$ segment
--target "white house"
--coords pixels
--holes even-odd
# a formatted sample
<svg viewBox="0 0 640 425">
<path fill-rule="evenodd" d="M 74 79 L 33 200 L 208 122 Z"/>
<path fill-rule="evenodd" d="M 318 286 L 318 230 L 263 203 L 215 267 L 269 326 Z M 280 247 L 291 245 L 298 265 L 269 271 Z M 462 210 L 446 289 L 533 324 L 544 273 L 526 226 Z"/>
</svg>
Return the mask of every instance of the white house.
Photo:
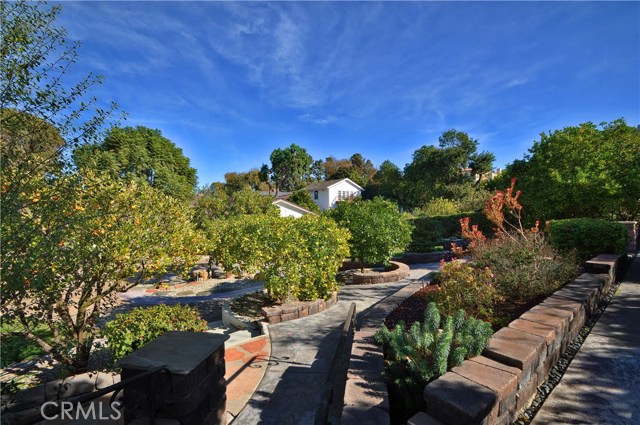
<svg viewBox="0 0 640 425">
<path fill-rule="evenodd" d="M 342 179 L 317 182 L 312 183 L 304 189 L 308 192 L 312 199 L 323 211 L 334 207 L 338 201 L 355 198 L 355 197 L 360 196 L 364 189 L 360 186 L 348 178 L 344 178 Z"/>
<path fill-rule="evenodd" d="M 289 217 L 289 216 L 297 218 L 301 217 L 307 214 L 314 214 L 314 213 L 294 203 L 288 201 L 284 199 L 278 199 L 272 202 L 272 204 L 277 206 L 280 210 L 280 216 L 283 217 Z"/>
</svg>

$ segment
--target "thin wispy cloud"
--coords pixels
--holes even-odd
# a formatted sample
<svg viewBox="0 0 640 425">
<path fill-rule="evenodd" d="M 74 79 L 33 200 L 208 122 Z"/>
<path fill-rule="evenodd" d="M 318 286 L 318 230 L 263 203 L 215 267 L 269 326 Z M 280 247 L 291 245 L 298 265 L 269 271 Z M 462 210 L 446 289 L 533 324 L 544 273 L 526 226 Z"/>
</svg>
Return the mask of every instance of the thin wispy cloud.
<svg viewBox="0 0 640 425">
<path fill-rule="evenodd" d="M 62 22 L 73 39 L 82 41 L 80 71 L 96 71 L 108 77 L 97 93 L 100 99 L 118 101 L 136 123 L 157 127 L 186 144 L 185 151 L 196 152 L 201 183 L 221 179 L 224 171 L 247 169 L 267 161 L 271 149 L 296 141 L 321 156 L 345 156 L 358 151 L 380 162 L 388 157 L 402 166 L 410 160 L 410 153 L 422 144 L 434 142 L 443 131 L 455 127 L 480 140 L 482 150 L 495 150 L 500 165 L 521 156 L 536 137 L 551 126 L 590 120 L 596 122 L 624 117 L 632 121 L 640 116 L 637 94 L 640 89 L 640 24 L 637 3 L 425 2 L 73 2 L 63 3 Z M 220 158 L 214 165 L 205 158 Z"/>
</svg>

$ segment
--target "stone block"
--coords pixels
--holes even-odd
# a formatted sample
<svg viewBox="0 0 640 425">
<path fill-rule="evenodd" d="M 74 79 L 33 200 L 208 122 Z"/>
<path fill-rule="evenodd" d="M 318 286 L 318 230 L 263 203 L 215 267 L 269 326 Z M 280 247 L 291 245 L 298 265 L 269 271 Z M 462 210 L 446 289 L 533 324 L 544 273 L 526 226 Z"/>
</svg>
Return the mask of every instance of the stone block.
<svg viewBox="0 0 640 425">
<path fill-rule="evenodd" d="M 299 312 L 299 317 L 307 317 L 309 314 L 309 306 L 304 306 L 303 308 L 302 306 Z"/>
<path fill-rule="evenodd" d="M 529 310 L 521 315 L 520 318 L 521 319 L 543 324 L 551 327 L 555 329 L 559 338 L 564 339 L 569 329 L 569 320 L 565 317 L 549 314 L 546 312 Z"/>
<path fill-rule="evenodd" d="M 544 324 L 520 319 L 516 319 L 509 324 L 509 327 L 517 330 L 541 337 L 545 340 L 547 345 L 552 345 L 557 335 L 557 331 L 552 327 Z"/>
<path fill-rule="evenodd" d="M 280 316 L 282 312 L 281 308 L 277 307 L 262 307 L 261 311 L 264 317 L 268 319 L 269 317 L 276 316 Z"/>
<path fill-rule="evenodd" d="M 442 423 L 433 417 L 424 412 L 420 412 L 415 415 L 408 420 L 407 425 L 443 425 Z"/>
<path fill-rule="evenodd" d="M 297 319 L 299 316 L 297 310 L 296 312 L 290 313 L 284 313 L 280 316 L 280 320 L 283 322 L 284 322 Z"/>
<path fill-rule="evenodd" d="M 573 318 L 573 314 L 571 311 L 559 308 L 546 306 L 540 304 L 533 307 L 528 312 L 535 313 L 545 314 L 547 315 L 556 316 L 564 319 L 567 324 L 569 324 Z"/>
<path fill-rule="evenodd" d="M 454 367 L 451 371 L 478 384 L 490 389 L 496 393 L 499 407 L 497 414 L 502 415 L 509 412 L 514 412 L 516 405 L 516 394 L 518 383 L 518 376 L 480 363 L 469 361 L 464 361 L 460 366 Z"/>
<path fill-rule="evenodd" d="M 281 306 L 282 314 L 287 314 L 296 313 L 296 315 L 299 311 L 300 307 L 299 305 L 283 305 Z"/>
<path fill-rule="evenodd" d="M 311 315 L 319 313 L 319 304 L 315 302 L 314 302 L 309 305 L 309 315 Z"/>
<path fill-rule="evenodd" d="M 529 380 L 524 387 L 519 390 L 516 396 L 516 411 L 519 411 L 525 407 L 528 406 L 532 398 L 535 396 L 538 383 L 537 380 L 537 376 L 534 372 Z"/>
<path fill-rule="evenodd" d="M 325 300 L 319 300 L 319 304 L 318 302 L 319 308 L 319 312 L 321 312 L 325 310 L 326 308 L 326 304 Z"/>
<path fill-rule="evenodd" d="M 483 355 L 505 364 L 519 368 L 522 372 L 521 382 L 528 380 L 531 373 L 537 366 L 542 355 L 546 358 L 546 341 L 540 337 L 510 328 L 502 328 L 490 338 L 487 348 L 484 350 Z"/>
<path fill-rule="evenodd" d="M 448 372 L 425 387 L 424 394 L 428 414 L 447 424 L 454 425 L 463 425 L 481 423 L 489 415 L 496 404 L 496 393 L 457 374 Z"/>
<path fill-rule="evenodd" d="M 281 321 L 281 316 L 279 315 L 275 316 L 271 316 L 267 318 L 268 323 L 270 324 L 274 324 L 282 322 Z"/>
</svg>

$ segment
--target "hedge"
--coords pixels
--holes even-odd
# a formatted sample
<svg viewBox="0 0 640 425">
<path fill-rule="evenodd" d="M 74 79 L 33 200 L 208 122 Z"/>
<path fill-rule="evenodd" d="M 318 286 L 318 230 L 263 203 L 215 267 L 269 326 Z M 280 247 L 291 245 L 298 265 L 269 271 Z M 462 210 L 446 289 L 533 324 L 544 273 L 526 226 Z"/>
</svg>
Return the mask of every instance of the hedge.
<svg viewBox="0 0 640 425">
<path fill-rule="evenodd" d="M 463 213 L 451 215 L 430 217 L 424 216 L 411 218 L 411 221 L 414 226 L 412 234 L 412 241 L 406 252 L 428 252 L 432 251 L 434 246 L 441 245 L 441 239 L 451 237 L 460 237 L 461 229 L 459 220 L 466 217 L 470 217 L 470 223 L 478 225 L 485 235 L 492 235 L 493 231 L 493 225 L 482 212 L 474 212 L 470 213 Z"/>
<path fill-rule="evenodd" d="M 547 234 L 550 244 L 563 253 L 569 252 L 575 250 L 580 260 L 586 260 L 601 253 L 622 254 L 626 253 L 627 237 L 627 229 L 623 224 L 606 220 L 585 218 L 555 220 L 551 221 Z"/>
</svg>

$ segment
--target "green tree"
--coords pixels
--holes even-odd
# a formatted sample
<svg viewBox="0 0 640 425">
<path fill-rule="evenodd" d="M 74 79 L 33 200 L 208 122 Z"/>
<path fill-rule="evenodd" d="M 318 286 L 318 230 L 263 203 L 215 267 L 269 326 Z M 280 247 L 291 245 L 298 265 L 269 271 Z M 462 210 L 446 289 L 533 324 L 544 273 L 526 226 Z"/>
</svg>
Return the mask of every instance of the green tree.
<svg viewBox="0 0 640 425">
<path fill-rule="evenodd" d="M 265 288 L 270 296 L 277 301 L 281 302 L 293 300 L 311 300 L 319 297 L 327 298 L 336 287 L 335 275 L 344 258 L 348 255 L 348 232 L 339 228 L 333 220 L 313 215 L 308 215 L 298 219 L 290 217 L 280 217 L 276 214 L 265 214 L 261 215 L 238 216 L 216 222 L 211 222 L 208 228 L 208 243 L 213 256 L 229 271 L 236 273 L 260 273 L 265 283 Z"/>
<path fill-rule="evenodd" d="M 274 183 L 276 191 L 294 191 L 302 188 L 305 182 L 309 177 L 313 160 L 305 149 L 295 144 L 291 144 L 289 147 L 284 149 L 278 148 L 273 151 L 270 157 L 271 163 L 270 173 L 271 179 Z"/>
<path fill-rule="evenodd" d="M 270 211 L 275 211 L 278 209 L 272 203 L 274 197 L 261 195 L 259 192 L 246 188 L 235 191 L 228 191 L 224 185 L 218 186 L 214 184 L 209 188 L 201 191 L 196 198 L 194 209 L 194 220 L 198 228 L 204 228 L 209 221 L 240 215 L 264 214 Z"/>
<path fill-rule="evenodd" d="M 0 288 L 3 294 L 0 309 L 4 320 L 16 325 L 15 332 L 35 342 L 57 360 L 72 369 L 80 371 L 86 368 L 97 319 L 117 291 L 167 267 L 169 263 L 181 263 L 197 245 L 190 230 L 186 206 L 179 206 L 149 188 L 71 171 L 70 151 L 83 144 L 99 140 L 101 130 L 114 110 L 95 108 L 96 99 L 89 94 L 90 89 L 102 79 L 89 75 L 76 83 L 69 79 L 74 64 L 78 59 L 78 46 L 67 39 L 65 30 L 54 22 L 61 6 L 49 8 L 43 3 L 2 1 L 0 5 L 2 42 L 0 46 L 2 82 L 0 105 L 2 115 L 1 172 L 2 179 L 0 208 L 2 243 Z M 53 334 L 51 340 L 45 340 L 37 329 L 45 324 Z M 133 282 L 122 281 L 126 277 L 133 277 Z"/>
<path fill-rule="evenodd" d="M 331 156 L 326 158 L 325 161 L 321 161 L 316 165 L 324 169 L 321 180 L 331 180 L 347 178 L 362 186 L 369 184 L 377 170 L 371 161 L 365 158 L 359 153 L 355 153 L 348 159 L 337 159 Z"/>
<path fill-rule="evenodd" d="M 320 213 L 320 207 L 314 203 L 308 191 L 300 190 L 295 192 L 287 198 L 289 201 L 296 204 L 301 206 L 312 212 Z"/>
<path fill-rule="evenodd" d="M 256 169 L 252 169 L 247 172 L 229 172 L 224 174 L 226 189 L 231 192 L 238 191 L 245 189 L 258 190 L 268 190 L 268 186 L 265 181 L 262 180 L 260 170 Z"/>
<path fill-rule="evenodd" d="M 473 184 L 472 174 L 485 174 L 492 169 L 494 155 L 488 152 L 477 152 L 478 141 L 469 137 L 466 133 L 453 130 L 445 131 L 439 139 L 439 146 L 423 146 L 414 152 L 412 162 L 405 167 L 403 192 L 407 203 L 410 207 L 421 207 L 433 198 L 440 197 L 450 198 L 451 185 Z M 470 168 L 470 173 L 465 174 L 463 170 Z"/>
<path fill-rule="evenodd" d="M 85 175 L 76 173 L 58 178 L 55 185 L 43 184 L 35 190 L 19 195 L 20 206 L 17 220 L 3 222 L 3 234 L 12 236 L 3 240 L 1 311 L 5 319 L 18 321 L 22 327 L 20 333 L 34 341 L 46 352 L 73 371 L 84 371 L 87 367 L 98 318 L 114 301 L 116 292 L 125 291 L 145 279 L 165 273 L 170 266 L 175 271 L 193 264 L 199 245 L 198 238 L 190 223 L 190 211 L 187 206 L 147 185 L 101 177 L 89 172 Z M 45 323 L 53 333 L 52 342 L 45 341 L 34 331 L 40 323 Z"/>
<path fill-rule="evenodd" d="M 522 193 L 520 200 L 529 221 L 585 217 L 625 220 L 640 218 L 640 139 L 640 128 L 628 126 L 622 118 L 610 123 L 603 123 L 598 126 L 589 122 L 540 135 L 540 140 L 535 142 L 523 160 L 515 161 L 507 167 L 495 184 L 499 188 L 508 187 L 511 177 L 517 177 Z"/>
<path fill-rule="evenodd" d="M 398 167 L 389 160 L 385 160 L 373 176 L 370 182 L 366 187 L 363 196 L 366 199 L 372 199 L 377 196 L 380 196 L 398 203 L 398 204 L 403 205 L 401 188 L 404 184 L 402 171 Z"/>
<path fill-rule="evenodd" d="M 158 188 L 166 194 L 182 200 L 189 200 L 193 197 L 197 184 L 196 170 L 190 166 L 190 160 L 184 156 L 182 150 L 167 138 L 163 137 L 159 130 L 138 126 L 139 127 L 112 128 L 101 143 L 82 146 L 74 152 L 74 156 L 77 166 L 85 168 L 90 168 L 109 173 L 114 178 L 121 177 L 147 182 L 152 186 Z"/>
<path fill-rule="evenodd" d="M 356 200 L 352 202 L 339 202 L 337 207 L 327 212 L 329 216 L 335 219 L 339 226 L 348 229 L 352 237 L 349 243 L 351 256 L 360 260 L 361 264 L 361 270 L 364 271 L 365 263 L 381 263 L 388 264 L 395 250 L 404 250 L 411 241 L 412 226 L 404 215 L 399 212 L 396 204 L 378 197 L 371 200 Z"/>
</svg>

